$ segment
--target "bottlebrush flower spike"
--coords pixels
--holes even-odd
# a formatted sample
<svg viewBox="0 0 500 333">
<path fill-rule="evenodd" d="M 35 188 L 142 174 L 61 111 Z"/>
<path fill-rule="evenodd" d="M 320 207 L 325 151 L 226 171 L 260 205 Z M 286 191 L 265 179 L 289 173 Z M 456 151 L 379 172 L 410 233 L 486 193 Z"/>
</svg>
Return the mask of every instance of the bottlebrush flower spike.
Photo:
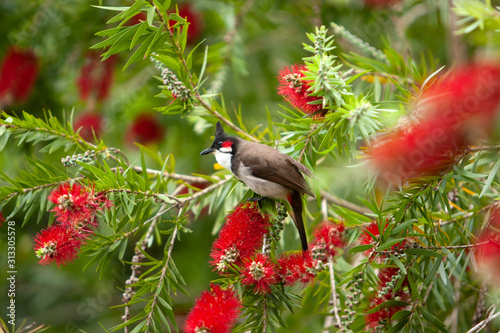
<svg viewBox="0 0 500 333">
<path fill-rule="evenodd" d="M 94 214 L 99 211 L 103 211 L 103 206 L 107 208 L 111 206 L 111 202 L 102 194 L 95 195 L 93 188 L 86 188 L 78 183 L 71 185 L 66 183 L 61 185 L 56 189 L 52 191 L 48 198 L 52 202 L 57 205 L 52 211 L 54 211 L 58 221 L 63 224 L 77 228 L 82 226 L 87 223 L 92 223 Z"/>
<path fill-rule="evenodd" d="M 300 79 L 306 75 L 302 72 L 306 70 L 306 66 L 301 64 L 296 64 L 291 66 L 282 68 L 277 77 L 279 82 L 278 90 L 278 94 L 282 96 L 293 106 L 297 109 L 307 114 L 315 114 L 322 110 L 322 103 L 316 104 L 308 104 L 322 99 L 314 96 L 309 96 L 309 92 L 310 84 L 306 81 Z"/>
<path fill-rule="evenodd" d="M 316 276 L 319 270 L 318 265 L 319 261 L 313 260 L 311 253 L 308 251 L 299 253 L 285 254 L 278 259 L 279 275 L 280 279 L 287 285 L 292 285 L 299 281 L 306 284 L 312 281 Z"/>
<path fill-rule="evenodd" d="M 381 309 L 375 312 L 365 314 L 365 318 L 366 326 L 369 329 L 380 328 L 386 325 L 390 321 L 392 316 L 396 313 L 404 309 L 406 306 L 389 306 Z M 368 309 L 373 309 L 378 306 L 387 301 L 391 300 L 395 300 L 406 301 L 409 299 L 409 295 L 406 293 L 401 293 L 397 297 L 393 294 L 390 293 L 382 297 L 375 297 L 371 299 L 370 304 Z"/>
<path fill-rule="evenodd" d="M 159 142 L 164 138 L 165 130 L 158 120 L 154 114 L 146 113 L 141 113 L 134 119 L 132 124 L 129 128 L 127 132 L 125 140 L 130 143 L 137 142 L 145 145 Z"/>
<path fill-rule="evenodd" d="M 76 236 L 74 229 L 61 225 L 53 225 L 37 234 L 34 239 L 35 244 L 34 249 L 38 258 L 40 258 L 39 264 L 46 265 L 52 262 L 56 262 L 59 267 L 73 261 L 77 256 L 82 243 L 81 239 Z"/>
<path fill-rule="evenodd" d="M 466 149 L 467 145 L 475 144 L 478 140 L 483 137 L 486 129 L 491 129 L 498 114 L 500 102 L 500 66 L 485 64 L 473 64 L 466 67 L 457 69 L 441 81 L 422 94 L 418 112 L 419 122 L 396 130 L 373 144 L 369 153 L 373 163 L 383 179 L 390 183 L 395 183 L 415 178 L 436 175 L 450 169 L 455 162 L 457 157 Z"/>
<path fill-rule="evenodd" d="M 379 225 L 377 221 L 373 221 L 367 226 L 359 237 L 359 244 L 364 245 L 375 244 L 380 236 Z M 391 249 L 394 250 L 403 249 L 407 243 L 405 239 L 403 241 L 392 246 Z M 383 229 L 384 230 L 388 227 L 388 222 L 386 219 Z M 365 252 L 366 255 L 369 255 L 373 249 L 373 248 Z"/>
<path fill-rule="evenodd" d="M 217 285 L 211 285 L 211 291 L 204 291 L 196 301 L 196 303 L 187 316 L 184 327 L 184 333 L 199 333 L 203 332 L 216 333 L 229 333 L 239 315 L 242 306 L 240 301 L 235 292 L 231 289 L 222 289 Z"/>
<path fill-rule="evenodd" d="M 270 286 L 276 284 L 278 280 L 274 265 L 270 262 L 268 257 L 260 253 L 252 259 L 248 258 L 244 259 L 244 270 L 242 274 L 244 278 L 242 280 L 242 284 L 253 286 L 256 293 L 264 294 L 270 292 Z"/>
<path fill-rule="evenodd" d="M 82 138 L 87 141 L 94 141 L 94 133 L 97 138 L 102 134 L 103 124 L 103 118 L 101 114 L 93 112 L 87 112 L 79 114 L 75 121 L 74 128 L 76 130 L 80 130 L 79 133 Z"/>
<path fill-rule="evenodd" d="M 262 245 L 263 236 L 268 233 L 269 219 L 268 215 L 262 215 L 258 209 L 257 204 L 253 203 L 245 203 L 237 205 L 232 213 L 226 216 L 226 222 L 219 233 L 219 237 L 213 244 L 210 256 L 212 258 L 211 262 L 219 271 L 223 271 L 230 265 L 234 263 L 241 264 L 242 260 L 254 254 L 256 249 Z"/>
<path fill-rule="evenodd" d="M 21 102 L 27 99 L 31 92 L 38 74 L 38 60 L 32 50 L 22 50 L 14 47 L 10 47 L 5 56 L 0 67 L 0 99 L 2 105 L 7 105 L 13 102 Z"/>
<path fill-rule="evenodd" d="M 454 130 L 441 120 L 437 119 L 424 122 L 404 130 L 399 130 L 382 138 L 382 140 L 374 144 L 370 152 L 373 164 L 385 181 L 390 184 L 416 178 L 436 175 L 446 170 L 454 163 L 456 158 L 466 147 L 466 139 L 464 133 Z"/>
<path fill-rule="evenodd" d="M 325 221 L 316 228 L 313 234 L 313 239 L 311 243 L 311 252 L 313 253 L 313 257 L 326 261 L 330 257 L 334 258 L 337 254 L 337 249 L 345 246 L 345 243 L 343 239 L 343 233 L 345 229 L 344 225 L 341 223 L 333 223 L 329 221 Z"/>
<path fill-rule="evenodd" d="M 97 100 L 105 100 L 108 96 L 113 80 L 114 67 L 118 58 L 114 55 L 110 57 L 105 61 L 101 61 L 99 53 L 95 52 L 89 52 L 86 56 L 84 65 L 82 66 L 81 71 L 76 83 L 79 89 L 80 99 L 85 101 L 93 94 Z"/>
</svg>

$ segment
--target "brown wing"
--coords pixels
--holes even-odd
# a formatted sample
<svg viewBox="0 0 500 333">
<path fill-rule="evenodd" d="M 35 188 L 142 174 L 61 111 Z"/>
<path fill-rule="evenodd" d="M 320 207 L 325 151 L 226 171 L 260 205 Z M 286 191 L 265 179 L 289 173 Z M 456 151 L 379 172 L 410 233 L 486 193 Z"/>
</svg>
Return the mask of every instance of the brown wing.
<svg viewBox="0 0 500 333">
<path fill-rule="evenodd" d="M 308 185 L 301 172 L 311 175 L 311 171 L 306 167 L 297 161 L 273 148 L 262 144 L 254 143 L 247 141 L 240 141 L 238 149 L 245 151 L 245 159 L 248 164 L 252 166 L 252 174 L 257 177 L 265 179 L 285 186 L 314 197 Z"/>
</svg>

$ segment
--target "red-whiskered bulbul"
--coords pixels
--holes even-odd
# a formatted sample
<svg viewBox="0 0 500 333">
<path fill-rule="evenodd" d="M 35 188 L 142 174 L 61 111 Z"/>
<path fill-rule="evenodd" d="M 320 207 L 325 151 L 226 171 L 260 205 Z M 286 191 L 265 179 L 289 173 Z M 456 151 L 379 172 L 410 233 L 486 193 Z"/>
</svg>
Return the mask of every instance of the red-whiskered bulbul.
<svg viewBox="0 0 500 333">
<path fill-rule="evenodd" d="M 247 141 L 237 137 L 228 136 L 224 131 L 219 121 L 216 126 L 215 139 L 211 147 L 202 151 L 200 155 L 213 154 L 220 165 L 229 170 L 240 180 L 244 183 L 254 192 L 264 197 L 276 199 L 287 200 L 291 205 L 293 212 L 292 218 L 298 230 L 303 250 L 307 251 L 308 247 L 302 214 L 303 206 L 301 194 L 304 193 L 314 197 L 302 173 L 311 176 L 312 172 L 304 165 L 274 148 L 263 144 Z"/>
</svg>

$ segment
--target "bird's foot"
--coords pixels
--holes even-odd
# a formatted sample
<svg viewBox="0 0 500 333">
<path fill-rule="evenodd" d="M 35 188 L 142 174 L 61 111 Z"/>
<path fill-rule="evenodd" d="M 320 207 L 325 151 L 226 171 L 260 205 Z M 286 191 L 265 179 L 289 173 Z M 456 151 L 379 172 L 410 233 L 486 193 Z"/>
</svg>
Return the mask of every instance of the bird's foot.
<svg viewBox="0 0 500 333">
<path fill-rule="evenodd" d="M 251 202 L 256 202 L 260 203 L 263 200 L 267 198 L 263 197 L 252 197 L 247 199 L 246 200 L 246 201 Z"/>
</svg>

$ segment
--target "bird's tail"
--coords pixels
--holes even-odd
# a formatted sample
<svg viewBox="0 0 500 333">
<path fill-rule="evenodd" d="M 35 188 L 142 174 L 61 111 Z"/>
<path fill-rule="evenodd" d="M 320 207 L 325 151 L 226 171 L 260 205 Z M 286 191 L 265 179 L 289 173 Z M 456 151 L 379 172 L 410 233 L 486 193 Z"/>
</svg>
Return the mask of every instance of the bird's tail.
<svg viewBox="0 0 500 333">
<path fill-rule="evenodd" d="M 303 207 L 302 198 L 300 192 L 295 189 L 289 196 L 288 200 L 293 210 L 293 214 L 292 218 L 298 230 L 302 246 L 303 251 L 307 251 L 308 249 L 307 237 L 306 234 L 302 215 Z"/>
</svg>

